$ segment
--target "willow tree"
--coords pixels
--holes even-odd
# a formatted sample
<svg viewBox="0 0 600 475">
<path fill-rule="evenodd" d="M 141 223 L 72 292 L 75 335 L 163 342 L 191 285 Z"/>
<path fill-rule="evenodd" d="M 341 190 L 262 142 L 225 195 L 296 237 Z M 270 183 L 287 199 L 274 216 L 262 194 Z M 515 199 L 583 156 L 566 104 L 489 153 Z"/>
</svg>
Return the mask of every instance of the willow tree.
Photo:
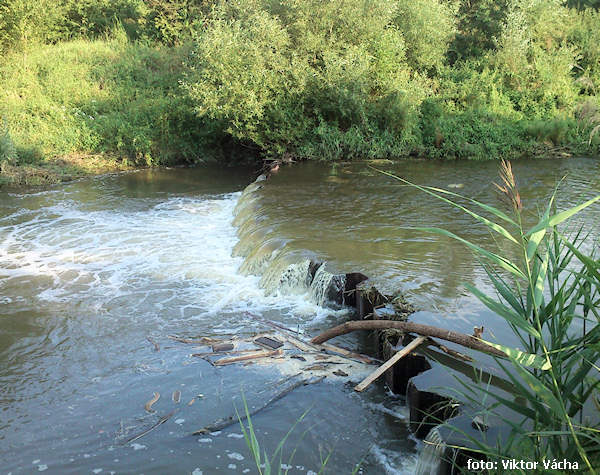
<svg viewBox="0 0 600 475">
<path fill-rule="evenodd" d="M 442 9 L 446 3 L 435 0 L 421 0 L 431 13 L 430 28 L 418 33 L 421 23 L 407 24 L 408 2 L 385 0 L 333 0 L 328 2 L 291 0 L 276 2 L 266 0 L 232 1 L 220 4 L 199 29 L 194 54 L 189 63 L 190 69 L 185 85 L 199 115 L 219 121 L 230 135 L 241 142 L 270 154 L 295 153 L 315 158 L 334 158 L 358 156 L 386 156 L 403 153 L 403 146 L 415 140 L 417 126 L 417 108 L 430 86 L 427 76 L 422 70 L 441 63 L 453 30 L 451 14 Z M 421 62 L 411 60 L 421 52 Z"/>
</svg>

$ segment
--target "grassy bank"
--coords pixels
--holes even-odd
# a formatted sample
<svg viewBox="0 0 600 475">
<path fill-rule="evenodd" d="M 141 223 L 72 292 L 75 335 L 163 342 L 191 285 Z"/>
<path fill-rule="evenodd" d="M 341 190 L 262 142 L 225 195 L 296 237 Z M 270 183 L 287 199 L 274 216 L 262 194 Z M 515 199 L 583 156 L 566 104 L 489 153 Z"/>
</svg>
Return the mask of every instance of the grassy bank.
<svg viewBox="0 0 600 475">
<path fill-rule="evenodd" d="M 218 141 L 223 137 L 195 114 L 187 97 L 181 93 L 179 85 L 187 52 L 186 48 L 151 47 L 130 43 L 126 38 L 116 35 L 102 40 L 78 40 L 52 45 L 44 45 L 27 52 L 11 52 L 0 59 L 0 184 L 34 184 L 59 181 L 64 178 L 131 166 L 163 165 L 183 162 L 195 163 L 212 158 L 223 158 L 224 153 Z"/>
</svg>

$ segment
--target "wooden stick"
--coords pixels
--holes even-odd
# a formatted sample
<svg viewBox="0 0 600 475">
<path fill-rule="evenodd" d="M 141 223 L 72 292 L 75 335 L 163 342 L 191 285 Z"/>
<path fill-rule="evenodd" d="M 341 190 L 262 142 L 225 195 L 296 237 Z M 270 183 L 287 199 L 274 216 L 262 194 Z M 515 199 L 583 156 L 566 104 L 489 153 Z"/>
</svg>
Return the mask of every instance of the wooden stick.
<svg viewBox="0 0 600 475">
<path fill-rule="evenodd" d="M 473 362 L 472 358 L 459 352 L 455 350 L 450 349 L 438 342 L 431 338 L 429 338 L 429 343 L 443 351 L 445 353 L 455 358 L 462 360 L 462 361 Z"/>
<path fill-rule="evenodd" d="M 175 409 L 166 415 L 161 417 L 154 425 L 138 434 L 131 437 L 124 441 L 119 445 L 125 445 L 138 439 L 144 436 L 153 430 L 160 425 L 164 423 L 169 419 L 175 414 L 177 413 L 179 409 Z"/>
<path fill-rule="evenodd" d="M 160 351 L 160 347 L 159 346 L 151 337 L 147 336 L 146 339 L 155 346 L 155 351 L 159 352 Z"/>
<path fill-rule="evenodd" d="M 167 336 L 167 338 L 180 342 L 190 344 L 198 344 L 205 345 L 215 343 L 223 341 L 218 339 L 213 338 L 203 337 L 199 340 L 193 340 L 181 338 L 173 336 Z"/>
<path fill-rule="evenodd" d="M 365 389 L 380 376 L 402 358 L 428 338 L 424 336 L 419 336 L 413 340 L 413 341 L 400 351 L 396 353 L 393 357 L 388 360 L 375 371 L 370 375 L 363 381 L 354 388 L 355 391 L 361 392 Z"/>
<path fill-rule="evenodd" d="M 373 364 L 378 361 L 371 357 L 354 352 L 341 347 L 335 346 L 327 343 L 323 343 L 318 346 L 328 351 L 336 353 L 346 357 L 360 361 L 367 364 Z"/>
<path fill-rule="evenodd" d="M 205 434 L 221 430 L 237 423 L 240 423 L 248 418 L 248 416 L 252 417 L 273 403 L 281 399 L 298 387 L 311 384 L 316 384 L 322 381 L 325 378 L 321 377 L 313 381 L 304 379 L 294 383 L 284 389 L 275 395 L 264 404 L 253 410 L 246 413 L 232 415 L 225 419 L 220 419 L 205 427 L 192 433 L 194 435 Z"/>
<path fill-rule="evenodd" d="M 364 320 L 362 321 L 351 321 L 330 329 L 322 333 L 311 340 L 311 343 L 320 344 L 332 338 L 359 330 L 374 330 L 397 329 L 407 333 L 415 333 L 421 335 L 434 337 L 455 343 L 468 348 L 487 353 L 495 356 L 504 357 L 508 356 L 503 352 L 472 336 L 449 330 L 446 330 L 431 326 L 412 322 L 405 322 L 385 320 Z"/>
<path fill-rule="evenodd" d="M 215 352 L 213 351 L 209 352 L 195 353 L 191 354 L 192 357 L 203 357 L 212 356 L 233 355 L 238 355 L 255 353 L 264 350 L 256 349 L 244 349 L 246 350 L 241 350 L 219 351 Z"/>
<path fill-rule="evenodd" d="M 233 357 L 229 358 L 221 358 L 213 363 L 218 366 L 230 364 L 242 361 L 251 360 L 267 357 L 283 355 L 283 349 L 268 351 L 267 350 L 261 351 L 257 351 L 251 354 L 247 354 Z"/>
</svg>

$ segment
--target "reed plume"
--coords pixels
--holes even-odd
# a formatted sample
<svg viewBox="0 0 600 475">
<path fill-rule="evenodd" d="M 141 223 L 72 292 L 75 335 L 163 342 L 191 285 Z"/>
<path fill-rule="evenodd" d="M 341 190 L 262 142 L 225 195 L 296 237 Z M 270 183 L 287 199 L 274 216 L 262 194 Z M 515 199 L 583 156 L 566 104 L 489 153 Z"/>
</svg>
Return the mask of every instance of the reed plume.
<svg viewBox="0 0 600 475">
<path fill-rule="evenodd" d="M 522 209 L 522 203 L 515 180 L 511 164 L 509 161 L 502 159 L 500 170 L 500 176 L 502 181 L 502 185 L 494 183 L 502 201 L 509 208 L 519 213 Z"/>
</svg>

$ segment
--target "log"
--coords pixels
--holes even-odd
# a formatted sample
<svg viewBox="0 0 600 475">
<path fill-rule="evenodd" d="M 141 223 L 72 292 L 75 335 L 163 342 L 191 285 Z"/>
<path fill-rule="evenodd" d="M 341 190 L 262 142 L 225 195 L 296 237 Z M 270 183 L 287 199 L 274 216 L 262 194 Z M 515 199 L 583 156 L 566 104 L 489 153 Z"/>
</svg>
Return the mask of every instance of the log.
<svg viewBox="0 0 600 475">
<path fill-rule="evenodd" d="M 365 389 L 380 376 L 384 373 L 398 361 L 428 338 L 424 336 L 419 336 L 404 348 L 400 351 L 396 353 L 393 357 L 388 360 L 375 371 L 370 375 L 363 381 L 354 388 L 354 391 L 361 392 Z"/>
<path fill-rule="evenodd" d="M 235 363 L 237 362 L 251 360 L 268 357 L 274 356 L 278 356 L 283 355 L 283 350 L 276 350 L 268 351 L 264 350 L 264 351 L 259 350 L 252 353 L 239 356 L 235 356 L 230 358 L 221 358 L 213 363 L 218 366 Z"/>
<path fill-rule="evenodd" d="M 385 320 L 367 320 L 363 321 L 350 321 L 325 331 L 310 341 L 314 344 L 321 344 L 335 337 L 359 330 L 376 330 L 395 329 L 400 330 L 406 333 L 412 333 L 442 339 L 475 350 L 487 353 L 495 356 L 506 357 L 505 353 L 472 336 L 457 332 L 438 328 L 433 326 L 411 322 L 405 322 Z"/>
</svg>

